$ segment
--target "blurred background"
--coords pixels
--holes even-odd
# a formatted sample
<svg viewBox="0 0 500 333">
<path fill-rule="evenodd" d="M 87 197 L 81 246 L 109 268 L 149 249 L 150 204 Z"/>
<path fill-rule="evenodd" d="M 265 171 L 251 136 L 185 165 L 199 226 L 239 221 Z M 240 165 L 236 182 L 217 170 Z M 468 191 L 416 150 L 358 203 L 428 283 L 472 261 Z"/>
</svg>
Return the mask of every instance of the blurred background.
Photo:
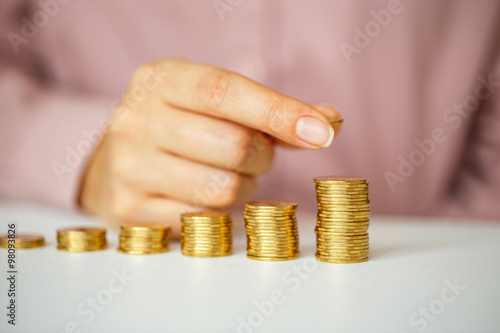
<svg viewBox="0 0 500 333">
<path fill-rule="evenodd" d="M 259 179 L 257 198 L 295 200 L 304 209 L 315 209 L 314 177 L 321 175 L 353 175 L 366 177 L 370 183 L 370 196 L 373 213 L 386 214 L 466 216 L 481 218 L 500 218 L 500 74 L 500 2 L 492 0 L 466 1 L 349 1 L 345 0 L 281 1 L 248 0 L 244 1 L 64 1 L 60 0 L 24 1 L 1 1 L 0 9 L 0 197 L 2 201 L 29 201 L 70 209 L 78 209 L 77 201 L 82 175 L 106 127 L 109 118 L 128 85 L 133 71 L 142 64 L 161 58 L 179 57 L 232 70 L 285 94 L 307 102 L 332 104 L 343 114 L 343 129 L 330 148 L 316 151 L 278 149 L 273 170 Z M 210 185 L 200 191 L 210 191 Z"/>
</svg>

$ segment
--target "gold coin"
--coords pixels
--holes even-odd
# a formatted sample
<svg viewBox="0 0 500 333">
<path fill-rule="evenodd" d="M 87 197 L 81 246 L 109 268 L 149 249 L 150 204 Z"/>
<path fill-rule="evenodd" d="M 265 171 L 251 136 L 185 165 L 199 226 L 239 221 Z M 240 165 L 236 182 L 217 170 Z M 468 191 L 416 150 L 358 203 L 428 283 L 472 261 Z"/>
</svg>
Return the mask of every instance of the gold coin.
<svg viewBox="0 0 500 333">
<path fill-rule="evenodd" d="M 317 260 L 324 262 L 331 263 L 343 264 L 352 263 L 360 263 L 368 261 L 368 257 L 358 259 L 350 260 L 334 258 L 325 257 L 320 255 L 316 255 Z"/>
<path fill-rule="evenodd" d="M 369 248 L 369 237 L 367 232 L 369 225 L 371 207 L 369 197 L 368 183 L 365 178 L 345 176 L 325 176 L 315 178 L 316 188 L 316 195 L 318 211 L 315 231 L 316 235 L 316 256 L 318 260 L 333 263 L 350 263 L 367 261 Z"/>
<path fill-rule="evenodd" d="M 73 227 L 69 228 L 65 228 L 59 229 L 57 231 L 60 235 L 67 236 L 73 236 L 77 237 L 84 236 L 99 236 L 106 232 L 106 229 L 102 228 L 94 227 L 93 228 L 89 227 Z"/>
<path fill-rule="evenodd" d="M 330 234 L 317 233 L 317 239 L 316 237 L 317 242 L 334 242 L 332 241 L 339 242 L 351 243 L 355 242 L 364 241 L 368 242 L 369 238 L 365 236 L 361 233 L 354 235 L 353 234 L 349 234 L 350 238 L 346 238 L 347 234 L 342 235 L 342 236 Z M 360 238 L 352 238 L 356 236 Z"/>
<path fill-rule="evenodd" d="M 345 233 L 337 232 L 332 232 L 334 231 L 327 232 L 319 231 L 317 232 L 323 235 L 327 235 L 330 237 L 334 237 L 338 239 L 352 240 L 357 239 L 362 239 L 369 238 L 369 236 L 367 232 L 363 233 L 359 235 L 349 235 Z"/>
<path fill-rule="evenodd" d="M 63 228 L 57 230 L 58 249 L 71 252 L 81 252 L 102 250 L 107 247 L 106 234 L 106 229 L 102 228 L 82 227 L 78 227 L 74 228 Z"/>
<path fill-rule="evenodd" d="M 326 234 L 322 233 L 323 234 L 317 234 L 317 239 L 318 243 L 320 241 L 324 243 L 329 242 L 335 242 L 339 243 L 342 242 L 350 244 L 363 242 L 367 242 L 369 241 L 369 237 L 362 234 L 361 234 L 356 237 L 350 236 L 349 237 L 330 234 Z"/>
<path fill-rule="evenodd" d="M 369 200 L 369 193 L 367 188 L 339 188 L 326 190 L 321 188 L 316 188 L 315 198 L 319 200 L 324 199 L 328 199 L 337 198 L 347 200 L 351 199 L 354 200 Z"/>
<path fill-rule="evenodd" d="M 128 221 L 121 224 L 120 229 L 119 243 L 118 252 L 127 254 L 142 255 L 161 253 L 168 251 L 169 247 L 169 241 L 171 229 L 168 223 L 146 222 L 132 222 Z"/>
<path fill-rule="evenodd" d="M 182 254 L 192 256 L 201 256 L 206 257 L 215 256 L 213 257 L 227 256 L 231 255 L 233 253 L 231 248 L 212 249 L 212 248 L 207 249 L 207 248 L 203 249 L 197 248 L 181 248 L 181 250 Z"/>
<path fill-rule="evenodd" d="M 363 197 L 362 196 L 356 197 L 350 197 L 335 195 L 336 196 L 331 195 L 333 196 L 316 197 L 318 205 L 319 204 L 330 205 L 364 205 L 369 204 L 371 203 L 368 197 L 367 196 Z"/>
<path fill-rule="evenodd" d="M 203 211 L 205 212 L 186 213 L 181 215 L 182 228 L 181 233 L 181 251 L 183 255 L 195 257 L 218 257 L 232 254 L 232 221 L 230 213 L 219 211 Z"/>
<path fill-rule="evenodd" d="M 347 182 L 351 183 L 358 182 L 362 182 L 362 183 L 366 182 L 366 178 L 359 177 L 355 176 L 318 176 L 320 177 L 315 177 L 314 180 L 316 182 Z"/>
<path fill-rule="evenodd" d="M 354 218 L 346 217 L 327 217 L 321 216 L 316 218 L 317 225 L 320 226 L 333 226 L 337 225 L 344 226 L 354 226 L 369 225 L 370 219 L 369 221 L 369 217 L 363 217 L 365 218 L 358 217 Z"/>
<path fill-rule="evenodd" d="M 169 224 L 164 223 L 152 222 L 132 222 L 128 221 L 130 222 L 125 222 L 121 223 L 120 227 L 124 229 L 131 229 L 139 231 L 145 231 L 149 232 L 153 230 L 164 230 L 170 228 Z"/>
<path fill-rule="evenodd" d="M 294 260 L 298 258 L 300 256 L 291 256 L 282 258 L 274 257 L 273 257 L 253 256 L 249 254 L 247 254 L 247 258 L 255 260 L 264 261 L 281 261 Z"/>
<path fill-rule="evenodd" d="M 229 219 L 230 217 L 230 213 L 223 211 L 216 211 L 212 210 L 214 211 L 204 211 L 185 213 L 181 214 L 181 218 L 210 218 L 219 220 L 220 219 L 225 218 Z"/>
<path fill-rule="evenodd" d="M 368 244 L 360 244 L 356 246 L 357 245 L 348 244 L 344 245 L 340 244 L 333 244 L 335 243 L 327 244 L 318 242 L 317 245 L 317 250 L 329 251 L 338 253 L 343 252 L 368 251 L 366 250 L 370 249 Z"/>
<path fill-rule="evenodd" d="M 15 238 L 9 238 L 8 235 L 0 235 L 0 248 L 9 248 L 9 244 L 16 249 L 21 249 L 41 247 L 45 245 L 45 241 L 43 236 L 39 235 L 25 234 L 15 234 Z"/>
<path fill-rule="evenodd" d="M 283 250 L 288 248 L 293 249 L 294 249 L 298 246 L 298 242 L 288 242 L 290 241 L 284 242 L 272 242 L 258 241 L 250 240 L 247 245 L 253 247 L 251 248 L 261 249 L 268 248 L 279 249 Z"/>
<path fill-rule="evenodd" d="M 352 224 L 346 223 L 337 223 L 333 224 L 333 223 L 326 224 L 320 223 L 318 222 L 315 230 L 321 232 L 327 232 L 342 233 L 343 231 L 348 232 L 356 231 L 365 230 L 367 231 L 369 227 L 369 223 L 350 223 Z"/>
<path fill-rule="evenodd" d="M 287 228 L 278 227 L 274 226 L 269 226 L 265 227 L 263 226 L 258 228 L 254 227 L 247 226 L 247 230 L 250 232 L 270 232 L 274 233 L 274 232 L 278 233 L 283 232 L 294 232 L 298 230 L 296 226 L 291 226 Z"/>
<path fill-rule="evenodd" d="M 337 120 L 331 121 L 330 122 L 330 123 L 332 126 L 336 124 L 340 124 L 343 123 L 344 120 L 342 118 Z"/>
<path fill-rule="evenodd" d="M 356 261 L 365 259 L 368 257 L 368 253 L 364 253 L 348 255 L 341 255 L 327 254 L 317 253 L 317 257 L 318 255 L 325 259 L 329 260 L 344 261 Z"/>
<path fill-rule="evenodd" d="M 281 249 L 271 248 L 248 248 L 248 253 L 253 255 L 272 256 L 279 256 L 284 257 L 298 254 L 299 251 L 295 248 L 292 248 L 288 247 L 286 248 Z"/>
<path fill-rule="evenodd" d="M 295 207 L 299 205 L 295 202 L 283 200 L 261 200 L 259 201 L 253 201 L 246 203 L 246 206 L 253 207 Z"/>
<path fill-rule="evenodd" d="M 162 253 L 168 251 L 168 247 L 165 247 L 157 249 L 135 249 L 137 248 L 130 249 L 119 247 L 117 250 L 118 252 L 126 254 L 141 255 L 155 254 Z"/>
<path fill-rule="evenodd" d="M 298 257 L 298 235 L 297 222 L 295 215 L 298 206 L 295 202 L 279 200 L 268 200 L 264 201 L 256 201 L 250 202 L 245 205 L 244 216 L 247 235 L 247 256 L 252 259 L 269 261 L 282 260 L 287 260 Z"/>
</svg>

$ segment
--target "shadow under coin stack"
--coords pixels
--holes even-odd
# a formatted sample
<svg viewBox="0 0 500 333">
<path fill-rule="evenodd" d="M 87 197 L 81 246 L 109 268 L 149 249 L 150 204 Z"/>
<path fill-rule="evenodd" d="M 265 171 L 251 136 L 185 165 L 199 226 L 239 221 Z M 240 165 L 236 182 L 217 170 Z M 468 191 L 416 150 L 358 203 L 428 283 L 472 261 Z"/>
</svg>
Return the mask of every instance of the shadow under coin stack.
<svg viewBox="0 0 500 333">
<path fill-rule="evenodd" d="M 245 205 L 244 215 L 247 237 L 247 257 L 251 259 L 267 261 L 280 261 L 296 259 L 299 255 L 299 240 L 296 217 L 297 203 L 288 201 L 274 200 L 266 200 L 264 201 L 256 201 L 250 202 Z"/>
<path fill-rule="evenodd" d="M 84 227 L 80 228 L 66 228 L 57 230 L 58 249 L 71 252 L 82 252 L 102 250 L 107 247 L 106 234 L 106 229 L 102 228 L 91 228 Z"/>
<path fill-rule="evenodd" d="M 207 211 L 205 212 L 198 212 L 181 214 L 182 229 L 181 234 L 181 249 L 183 255 L 195 257 L 217 257 L 230 255 L 232 252 L 232 221 L 231 216 L 228 212 L 214 211 Z"/>
<path fill-rule="evenodd" d="M 8 235 L 4 235 L 0 236 L 0 248 L 10 248 L 21 249 L 41 247 L 45 245 L 45 241 L 43 236 L 39 235 L 20 234 L 16 234 L 14 238 L 9 238 Z"/>
<path fill-rule="evenodd" d="M 369 250 L 369 239 L 368 232 L 370 212 L 370 204 L 368 196 L 368 184 L 365 178 L 344 176 L 326 176 L 314 178 L 318 205 L 317 222 L 315 230 L 317 238 L 317 249 L 316 256 L 318 260 L 333 263 L 357 263 L 367 261 Z"/>
<path fill-rule="evenodd" d="M 129 254 L 135 254 L 140 255 L 161 253 L 167 251 L 168 251 L 171 230 L 170 225 L 163 223 L 126 222 L 121 224 L 120 229 L 119 243 L 118 252 Z"/>
</svg>

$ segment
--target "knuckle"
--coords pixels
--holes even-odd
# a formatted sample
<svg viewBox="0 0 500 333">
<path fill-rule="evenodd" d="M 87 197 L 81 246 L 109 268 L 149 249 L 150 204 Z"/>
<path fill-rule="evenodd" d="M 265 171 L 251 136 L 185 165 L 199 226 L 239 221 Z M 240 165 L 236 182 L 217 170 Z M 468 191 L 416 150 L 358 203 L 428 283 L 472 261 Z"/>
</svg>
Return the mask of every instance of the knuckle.
<svg viewBox="0 0 500 333">
<path fill-rule="evenodd" d="M 131 80 L 132 84 L 136 84 L 142 82 L 143 79 L 146 74 L 151 67 L 151 66 L 148 62 L 147 64 L 143 64 L 136 68 L 132 74 Z"/>
<path fill-rule="evenodd" d="M 121 105 L 116 108 L 112 116 L 109 131 L 114 138 L 118 139 L 135 140 L 139 133 L 144 133 L 146 129 L 147 123 L 147 119 L 141 114 L 132 110 L 126 106 Z"/>
<path fill-rule="evenodd" d="M 232 172 L 226 171 L 225 175 L 227 178 L 227 183 L 224 189 L 219 197 L 217 201 L 217 205 L 221 207 L 225 207 L 229 206 L 235 202 L 238 196 L 241 187 L 242 181 L 242 177 L 237 174 Z"/>
<path fill-rule="evenodd" d="M 233 82 L 233 76 L 229 72 L 221 71 L 213 71 L 203 77 L 200 81 L 198 85 L 198 90 L 199 96 L 203 104 L 213 111 L 217 111 L 218 108 L 225 103 L 232 88 Z"/>
<path fill-rule="evenodd" d="M 246 163 L 247 165 L 248 160 L 252 155 L 254 142 L 253 133 L 249 130 L 243 130 L 238 131 L 234 133 L 233 138 L 235 145 L 233 149 L 232 156 L 232 162 L 233 164 L 229 166 L 229 169 L 234 169 L 234 170 L 242 168 Z"/>
<path fill-rule="evenodd" d="M 275 132 L 278 130 L 284 119 L 285 114 L 285 110 L 283 101 L 277 96 L 273 94 L 269 99 L 267 104 L 263 110 L 263 130 L 266 132 Z"/>
<path fill-rule="evenodd" d="M 110 163 L 111 175 L 114 179 L 115 178 L 128 181 L 135 175 L 137 175 L 140 170 L 139 159 L 131 154 L 115 154 Z"/>
<path fill-rule="evenodd" d="M 137 209 L 137 203 L 132 198 L 123 196 L 119 191 L 115 191 L 113 198 L 110 205 L 112 215 L 119 220 L 124 221 L 129 220 L 134 218 L 135 213 Z"/>
</svg>

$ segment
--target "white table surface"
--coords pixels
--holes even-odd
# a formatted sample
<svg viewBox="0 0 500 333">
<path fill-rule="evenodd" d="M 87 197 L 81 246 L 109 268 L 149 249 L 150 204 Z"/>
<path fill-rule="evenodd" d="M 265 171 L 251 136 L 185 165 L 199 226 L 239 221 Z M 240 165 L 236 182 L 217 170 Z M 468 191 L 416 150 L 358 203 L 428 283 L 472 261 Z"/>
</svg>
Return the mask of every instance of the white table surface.
<svg viewBox="0 0 500 333">
<path fill-rule="evenodd" d="M 284 262 L 263 262 L 247 259 L 241 213 L 233 216 L 236 226 L 235 255 L 219 258 L 194 258 L 181 255 L 179 241 L 172 241 L 170 252 L 145 257 L 116 253 L 117 234 L 108 233 L 109 248 L 103 251 L 83 253 L 69 253 L 56 250 L 55 235 L 58 227 L 98 223 L 88 217 L 38 206 L 0 204 L 0 233 L 5 233 L 8 222 L 17 222 L 17 233 L 43 233 L 48 244 L 43 248 L 17 251 L 18 269 L 17 326 L 7 325 L 7 276 L 6 251 L 0 251 L 0 265 L 2 272 L 0 283 L 0 332 L 398 332 L 500 332 L 500 223 L 433 219 L 373 217 L 370 228 L 370 261 L 358 264 L 329 264 L 314 260 L 314 214 L 299 214 L 300 245 L 301 255 L 300 259 Z M 124 273 L 134 278 L 120 282 L 115 276 Z M 459 289 L 449 289 L 452 284 L 459 284 Z M 256 303 L 264 305 L 260 310 Z"/>
</svg>

